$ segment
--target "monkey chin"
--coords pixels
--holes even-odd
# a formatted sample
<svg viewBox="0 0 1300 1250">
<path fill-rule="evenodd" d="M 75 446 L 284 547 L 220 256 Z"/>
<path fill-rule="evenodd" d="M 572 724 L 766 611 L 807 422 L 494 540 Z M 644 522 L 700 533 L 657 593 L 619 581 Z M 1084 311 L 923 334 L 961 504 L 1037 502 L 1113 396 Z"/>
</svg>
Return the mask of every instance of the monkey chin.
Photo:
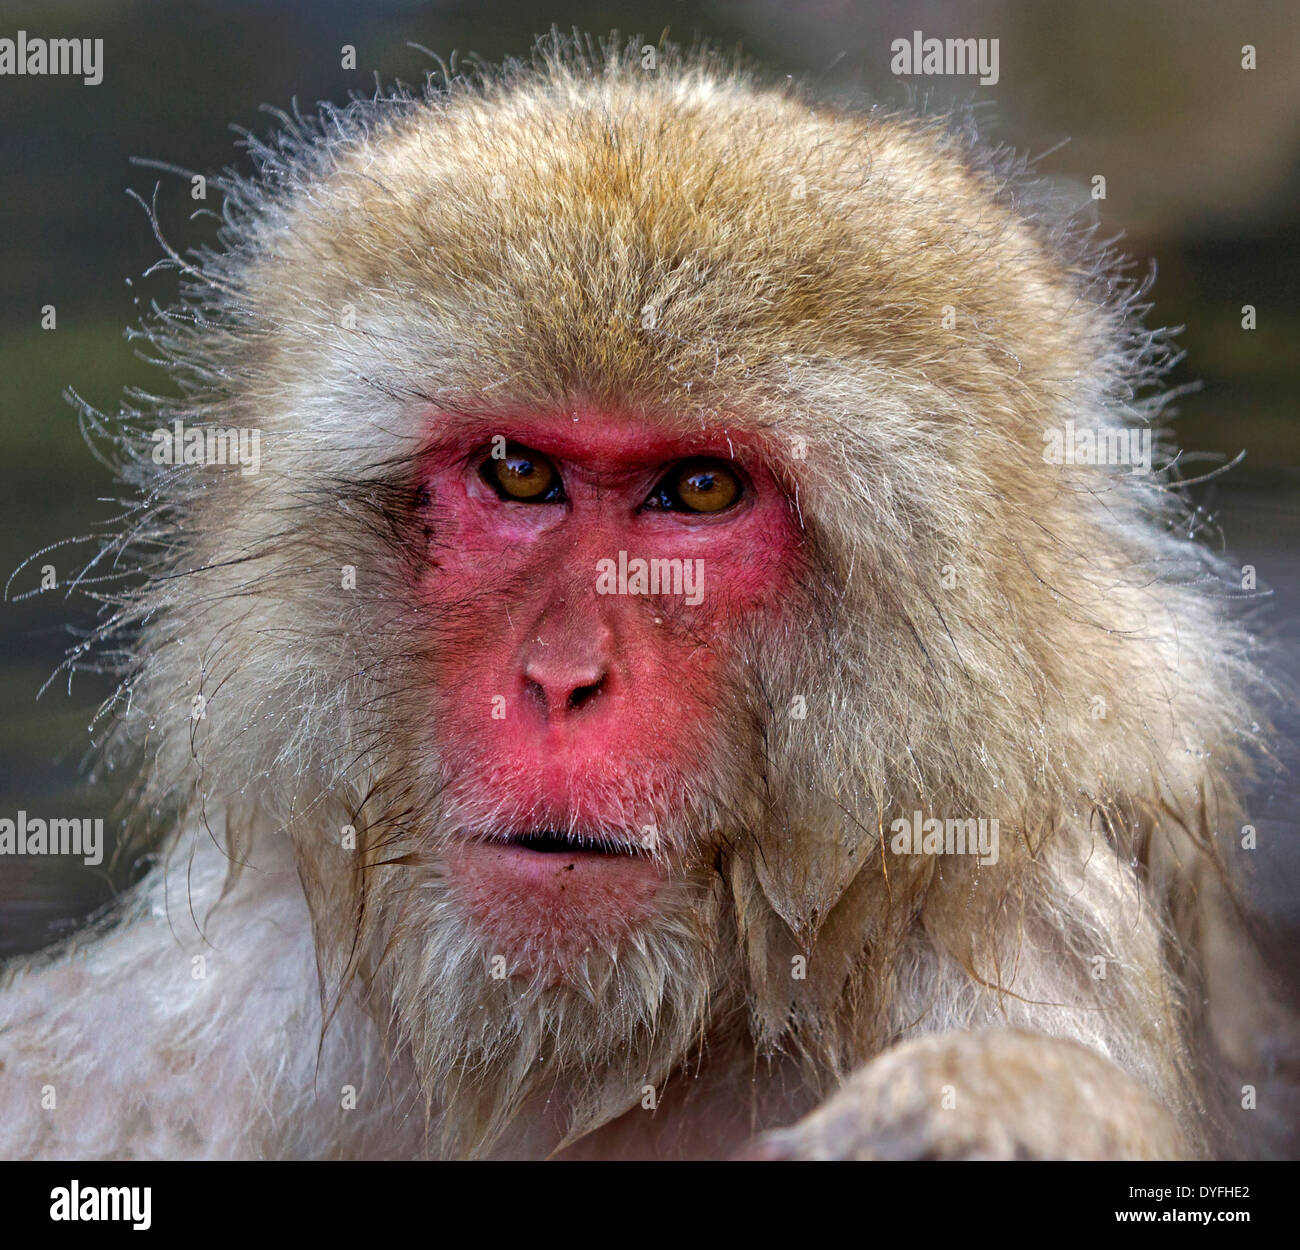
<svg viewBox="0 0 1300 1250">
<path fill-rule="evenodd" d="M 472 925 L 492 953 L 505 956 L 508 971 L 558 984 L 599 950 L 617 959 L 619 948 L 660 913 L 659 900 L 669 881 L 668 865 L 622 832 L 588 835 L 529 830 L 457 837 L 446 850 L 445 870 L 449 884 Z"/>
</svg>

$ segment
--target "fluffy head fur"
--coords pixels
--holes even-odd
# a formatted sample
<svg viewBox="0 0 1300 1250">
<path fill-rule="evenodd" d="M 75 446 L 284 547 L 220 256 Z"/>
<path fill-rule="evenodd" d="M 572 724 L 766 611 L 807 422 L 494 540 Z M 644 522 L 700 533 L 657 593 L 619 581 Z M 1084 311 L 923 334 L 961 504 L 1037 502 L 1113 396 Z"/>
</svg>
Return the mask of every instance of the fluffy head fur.
<svg viewBox="0 0 1300 1250">
<path fill-rule="evenodd" d="M 395 1048 L 409 1048 L 451 1151 L 486 1145 L 528 1100 L 562 1091 L 574 1137 L 637 1103 L 642 1088 L 703 1053 L 700 1042 L 798 1055 L 812 1082 L 837 1077 L 907 1033 L 1003 1020 L 1083 1040 L 1137 1073 L 1190 1119 L 1176 948 L 1164 924 L 1233 808 L 1250 727 L 1248 645 L 1207 590 L 1219 572 L 1192 540 L 1170 471 L 1045 463 L 1045 430 L 1150 426 L 1161 402 L 1140 400 L 1167 356 L 1114 257 L 1042 198 L 1021 168 L 950 120 L 830 110 L 719 61 L 662 50 L 652 71 L 629 49 L 592 53 L 547 42 L 532 64 L 284 120 L 276 139 L 251 143 L 254 177 L 227 176 L 219 246 L 182 260 L 182 301 L 144 329 L 183 395 L 125 413 L 124 470 L 144 495 L 122 544 L 151 547 L 146 584 L 119 596 L 103 633 L 132 657 L 116 705 L 119 742 L 150 760 L 141 806 L 167 824 L 215 828 L 237 863 L 248 840 L 292 834 L 319 939 L 327 995 L 362 983 Z M 766 438 L 809 541 L 793 610 L 753 626 L 730 675 L 730 738 L 659 806 L 662 829 L 699 854 L 659 925 L 616 950 L 597 950 L 572 984 L 493 981 L 439 874 L 439 848 L 454 820 L 437 757 L 405 728 L 426 721 L 429 666 L 458 639 L 456 619 L 428 620 L 408 598 L 414 467 L 438 414 L 569 410 L 580 404 L 628 411 L 679 430 L 721 424 Z M 174 421 L 262 430 L 261 473 L 152 465 L 147 431 Z M 890 821 L 915 812 L 999 820 L 999 862 L 892 854 Z M 809 956 L 806 979 L 790 978 L 794 956 Z M 356 567 L 356 590 L 339 588 L 343 565 Z"/>
</svg>

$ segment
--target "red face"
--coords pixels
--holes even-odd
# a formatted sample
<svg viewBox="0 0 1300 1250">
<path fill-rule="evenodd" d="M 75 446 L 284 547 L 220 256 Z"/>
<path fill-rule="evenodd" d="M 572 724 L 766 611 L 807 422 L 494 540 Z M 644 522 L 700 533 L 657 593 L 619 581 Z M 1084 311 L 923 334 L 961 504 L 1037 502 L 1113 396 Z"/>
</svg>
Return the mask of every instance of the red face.
<svg viewBox="0 0 1300 1250">
<path fill-rule="evenodd" d="M 581 413 L 447 424 L 423 463 L 429 543 L 419 595 L 443 629 L 436 681 L 445 795 L 458 827 L 445 864 L 453 889 L 492 950 L 515 964 L 560 968 L 594 944 L 607 948 L 654 913 L 686 846 L 686 830 L 665 826 L 706 780 L 716 740 L 734 715 L 723 676 L 741 630 L 778 611 L 790 586 L 801 536 L 790 503 L 765 464 L 761 444 L 715 430 L 680 437 L 636 419 Z"/>
</svg>

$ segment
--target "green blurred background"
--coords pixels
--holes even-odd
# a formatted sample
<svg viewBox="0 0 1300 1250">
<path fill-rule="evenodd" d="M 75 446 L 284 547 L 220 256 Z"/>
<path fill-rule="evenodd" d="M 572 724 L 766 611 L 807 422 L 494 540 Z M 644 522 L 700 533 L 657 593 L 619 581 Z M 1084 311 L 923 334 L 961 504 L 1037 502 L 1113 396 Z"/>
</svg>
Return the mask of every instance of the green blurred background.
<svg viewBox="0 0 1300 1250">
<path fill-rule="evenodd" d="M 104 39 L 104 82 L 91 88 L 72 78 L 0 77 L 0 461 L 3 465 L 0 570 L 7 573 L 35 550 L 111 516 L 114 485 L 80 438 L 76 413 L 59 397 L 69 385 L 96 407 L 114 409 L 125 384 L 160 389 L 167 382 L 137 359 L 123 332 L 142 304 L 171 299 L 173 276 L 142 277 L 160 253 L 142 211 L 125 190 L 157 196 L 164 232 L 182 250 L 212 238 L 180 178 L 130 164 L 132 156 L 208 171 L 242 160 L 231 125 L 265 133 L 273 121 L 259 106 L 309 106 L 399 79 L 419 84 L 432 64 L 417 42 L 444 56 L 524 54 L 541 28 L 611 30 L 740 48 L 775 72 L 803 78 L 830 97 L 860 96 L 939 109 L 947 100 L 976 104 L 986 132 L 1041 159 L 1041 172 L 1073 183 L 1082 202 L 1094 174 L 1107 178 L 1102 223 L 1142 265 L 1159 258 L 1153 322 L 1182 326 L 1187 357 L 1173 381 L 1203 383 L 1178 405 L 1182 445 L 1229 458 L 1246 449 L 1243 467 L 1196 492 L 1221 518 L 1231 550 L 1277 592 L 1259 625 L 1278 642 L 1279 664 L 1293 665 L 1300 584 L 1297 273 L 1300 253 L 1300 19 L 1291 3 L 975 3 L 754 0 L 749 3 L 624 3 L 316 2 L 98 3 L 47 0 L 36 6 L 4 4 L 0 34 Z M 0 621 L 0 814 L 104 815 L 113 828 L 116 779 L 85 780 L 88 725 L 107 688 L 90 675 L 37 694 L 90 610 L 57 594 L 4 605 Z M 12 859 L 0 861 L 0 955 L 42 945 L 106 899 L 124 879 L 124 868 L 87 869 Z M 1256 895 L 1261 909 L 1293 937 L 1300 937 L 1300 866 L 1293 791 L 1271 780 L 1255 796 L 1253 813 L 1261 830 Z M 999 38 L 1001 82 L 989 88 L 969 79 L 894 79 L 889 42 L 918 28 L 928 35 Z M 62 580 L 76 569 L 71 551 L 50 556 Z M 1242 45 L 1257 47 L 1258 69 L 1242 70 Z M 1258 309 L 1258 329 L 1241 329 L 1242 305 Z M 40 308 L 55 305 L 57 329 L 40 329 Z M 342 45 L 356 47 L 357 69 L 340 69 Z M 26 573 L 10 595 L 36 584 Z"/>
</svg>

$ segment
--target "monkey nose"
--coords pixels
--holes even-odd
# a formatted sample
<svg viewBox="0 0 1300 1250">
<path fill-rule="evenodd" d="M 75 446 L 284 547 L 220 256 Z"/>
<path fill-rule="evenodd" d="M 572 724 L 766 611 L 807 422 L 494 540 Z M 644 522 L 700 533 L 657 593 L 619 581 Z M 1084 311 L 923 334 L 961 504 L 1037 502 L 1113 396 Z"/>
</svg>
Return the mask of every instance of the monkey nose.
<svg viewBox="0 0 1300 1250">
<path fill-rule="evenodd" d="M 525 692 L 549 720 L 558 720 L 579 712 L 589 706 L 605 688 L 608 680 L 608 670 L 602 663 L 576 660 L 565 661 L 562 657 L 537 657 L 528 661 L 523 672 Z"/>
</svg>

